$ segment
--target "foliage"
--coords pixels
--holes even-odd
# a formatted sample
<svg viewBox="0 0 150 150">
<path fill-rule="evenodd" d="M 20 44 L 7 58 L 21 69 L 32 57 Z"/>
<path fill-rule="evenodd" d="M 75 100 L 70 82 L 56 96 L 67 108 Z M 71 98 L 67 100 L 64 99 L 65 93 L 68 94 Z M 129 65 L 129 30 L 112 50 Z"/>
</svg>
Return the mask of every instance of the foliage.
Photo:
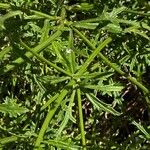
<svg viewBox="0 0 150 150">
<path fill-rule="evenodd" d="M 149 57 L 150 51 L 150 34 L 149 17 L 150 3 L 145 0 L 124 1 L 118 0 L 114 1 L 92 0 L 78 0 L 74 1 L 68 0 L 37 0 L 33 1 L 15 0 L 1 0 L 0 5 L 0 91 L 1 100 L 0 107 L 0 149 L 68 149 L 72 150 L 83 149 L 148 149 L 150 146 L 149 97 L 150 61 Z"/>
</svg>

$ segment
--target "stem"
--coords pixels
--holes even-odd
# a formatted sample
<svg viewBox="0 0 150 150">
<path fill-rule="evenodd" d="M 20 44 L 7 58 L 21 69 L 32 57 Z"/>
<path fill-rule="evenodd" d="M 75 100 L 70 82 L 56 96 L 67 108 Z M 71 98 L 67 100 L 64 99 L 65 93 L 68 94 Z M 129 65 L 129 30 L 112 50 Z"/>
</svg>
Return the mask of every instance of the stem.
<svg viewBox="0 0 150 150">
<path fill-rule="evenodd" d="M 79 115 L 79 119 L 81 134 L 81 138 L 82 142 L 83 150 L 86 150 L 86 142 L 85 137 L 84 124 L 83 116 L 82 107 L 81 93 L 80 89 L 78 87 L 77 91 L 78 103 Z"/>
</svg>

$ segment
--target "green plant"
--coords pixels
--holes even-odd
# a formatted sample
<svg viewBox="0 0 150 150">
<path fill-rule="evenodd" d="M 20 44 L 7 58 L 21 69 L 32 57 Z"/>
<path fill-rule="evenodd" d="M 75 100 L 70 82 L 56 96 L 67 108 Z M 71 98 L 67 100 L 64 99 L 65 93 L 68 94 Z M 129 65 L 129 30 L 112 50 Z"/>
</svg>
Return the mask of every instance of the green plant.
<svg viewBox="0 0 150 150">
<path fill-rule="evenodd" d="M 1 119 L 0 124 L 0 148 L 5 149 L 103 149 L 148 149 L 149 145 L 149 98 L 149 50 L 150 42 L 149 33 L 150 29 L 149 22 L 149 3 L 145 0 L 141 3 L 140 1 L 113 1 L 105 2 L 101 0 L 89 1 L 50 0 L 44 1 L 2 0 L 0 4 L 0 43 L 1 47 L 0 56 L 1 65 L 0 70 L 0 95 L 1 99 L 0 110 Z"/>
</svg>

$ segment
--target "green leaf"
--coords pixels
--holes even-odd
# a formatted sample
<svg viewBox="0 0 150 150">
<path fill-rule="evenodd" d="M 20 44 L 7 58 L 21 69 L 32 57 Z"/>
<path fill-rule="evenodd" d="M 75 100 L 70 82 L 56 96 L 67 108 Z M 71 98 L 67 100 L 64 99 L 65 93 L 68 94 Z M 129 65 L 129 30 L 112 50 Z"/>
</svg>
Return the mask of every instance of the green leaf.
<svg viewBox="0 0 150 150">
<path fill-rule="evenodd" d="M 62 77 L 50 76 L 40 76 L 42 77 L 38 77 L 38 81 L 39 80 L 44 83 L 49 84 L 56 84 L 67 80 L 71 78 L 69 77 L 65 77 L 67 76 Z"/>
<path fill-rule="evenodd" d="M 74 82 L 76 81 L 72 80 L 67 84 L 66 88 L 64 88 L 58 96 L 56 101 L 54 107 L 50 109 L 47 115 L 41 128 L 36 141 L 35 143 L 35 147 L 39 147 L 41 142 L 42 142 L 44 134 L 48 127 L 49 123 L 56 112 L 56 111 L 60 105 L 63 99 L 65 98 L 69 91 L 67 87 L 70 86 L 72 86 L 76 83 Z"/>
<path fill-rule="evenodd" d="M 86 73 L 80 76 L 80 78 L 85 79 L 102 79 L 100 80 L 105 79 L 106 79 L 114 74 L 112 73 L 114 72 L 98 72 L 90 73 L 86 72 Z M 78 75 L 74 75 L 75 78 L 79 78 L 79 76 Z"/>
<path fill-rule="evenodd" d="M 19 106 L 21 105 L 19 104 L 17 104 L 16 99 L 9 99 L 8 96 L 5 102 L 6 103 L 0 104 L 0 112 L 4 113 L 5 114 L 9 114 L 10 117 L 17 117 L 17 116 L 25 113 L 29 111 L 27 108 Z"/>
<path fill-rule="evenodd" d="M 58 62 L 61 62 L 63 66 L 65 66 L 67 70 L 71 73 L 71 65 L 68 59 L 67 60 L 67 56 L 70 52 L 71 53 L 72 50 L 71 49 L 67 49 L 67 47 L 63 52 L 62 49 L 61 43 L 57 42 L 53 42 L 52 45 L 53 48 L 57 56 Z"/>
<path fill-rule="evenodd" d="M 62 33 L 59 29 L 58 31 L 54 33 L 54 34 L 49 37 L 49 39 L 48 39 L 34 48 L 33 47 L 33 51 L 38 53 L 39 52 L 41 51 L 50 45 L 50 43 L 61 35 Z M 25 60 L 21 57 L 18 58 L 12 62 L 12 63 L 5 66 L 5 68 L 0 70 L 0 74 L 3 74 L 13 69 L 18 65 L 23 63 Z M 31 58 L 33 56 L 31 52 L 26 52 L 25 55 L 27 58 Z"/>
<path fill-rule="evenodd" d="M 5 3 L 0 3 L 0 8 L 5 9 L 11 8 L 10 7 L 10 5 Z"/>
<path fill-rule="evenodd" d="M 70 72 L 73 73 L 76 71 L 77 64 L 75 60 L 74 44 L 74 39 L 73 30 L 70 30 L 69 33 L 68 48 L 70 51 L 68 54 L 68 58 L 70 65 L 71 66 L 67 66 L 70 68 Z"/>
<path fill-rule="evenodd" d="M 9 136 L 11 137 L 0 138 L 0 144 L 7 144 L 8 143 L 17 141 L 19 138 L 16 136 Z"/>
<path fill-rule="evenodd" d="M 40 44 L 45 41 L 49 38 L 49 20 L 47 19 L 44 20 L 44 25 L 41 31 L 42 33 L 40 41 Z"/>
<path fill-rule="evenodd" d="M 58 20 L 59 18 L 60 17 L 51 16 L 42 12 L 34 10 L 30 10 L 31 13 L 33 13 L 38 17 L 40 17 L 51 20 Z"/>
<path fill-rule="evenodd" d="M 66 8 L 70 11 L 76 11 L 74 12 L 79 11 L 89 11 L 93 9 L 94 5 L 89 3 L 79 3 L 81 4 L 77 4 L 67 7 Z"/>
<path fill-rule="evenodd" d="M 104 30 L 105 28 L 108 32 L 115 33 L 121 33 L 122 32 L 122 28 L 120 26 L 115 24 L 109 23 L 108 25 L 103 28 Z"/>
<path fill-rule="evenodd" d="M 52 97 L 41 107 L 41 111 L 42 111 L 49 106 L 50 106 L 51 103 L 56 100 L 59 95 L 59 93 L 58 93 Z"/>
<path fill-rule="evenodd" d="M 6 14 L 2 16 L 0 16 L 0 31 L 5 29 L 4 23 L 6 19 L 8 19 L 15 16 L 23 14 L 22 13 L 22 12 L 18 10 L 19 11 L 11 11 Z"/>
<path fill-rule="evenodd" d="M 125 87 L 123 86 L 108 85 L 84 85 L 82 86 L 81 84 L 82 87 L 90 89 L 98 90 L 106 92 L 114 91 L 112 92 L 118 91 L 120 91 Z"/>
<path fill-rule="evenodd" d="M 72 25 L 78 28 L 91 29 L 92 30 L 96 29 L 96 27 L 100 24 L 98 23 L 86 23 L 82 22 L 84 23 L 80 22 L 82 23 L 75 23 Z"/>
<path fill-rule="evenodd" d="M 81 147 L 73 144 L 74 143 L 68 142 L 65 140 L 66 141 L 62 141 L 58 139 L 59 140 L 55 139 L 57 140 L 51 140 L 43 141 L 43 143 L 45 143 L 49 145 L 54 146 L 58 148 L 70 150 L 77 150 L 81 149 Z"/>
<path fill-rule="evenodd" d="M 76 121 L 74 117 L 72 115 L 72 109 L 73 103 L 75 96 L 75 91 L 76 93 L 75 89 L 72 93 L 72 96 L 71 94 L 69 105 L 67 109 L 63 120 L 61 124 L 60 123 L 60 128 L 58 130 L 56 134 L 56 137 L 58 137 L 66 126 L 69 120 L 69 119 L 73 121 L 75 124 Z"/>
<path fill-rule="evenodd" d="M 86 92 L 86 95 L 89 100 L 98 110 L 102 110 L 106 112 L 108 112 L 114 115 L 119 116 L 122 114 L 120 113 L 114 109 L 108 104 L 103 102 L 103 101 L 100 100 L 92 94 L 87 94 Z"/>
<path fill-rule="evenodd" d="M 111 13 L 110 12 L 110 17 L 113 18 L 118 17 L 116 16 L 127 9 L 127 8 L 123 6 L 124 7 L 114 8 L 113 9 Z"/>
<path fill-rule="evenodd" d="M 80 9 L 83 10 L 89 11 L 89 10 L 93 9 L 94 5 L 89 3 L 80 3 Z"/>
<path fill-rule="evenodd" d="M 78 75 L 82 75 L 86 70 L 89 65 L 99 53 L 104 47 L 112 41 L 112 38 L 108 37 L 108 38 L 98 45 L 98 46 L 92 53 L 84 63 L 81 67 L 77 74 Z M 83 34 L 82 36 L 82 33 L 78 32 L 78 30 L 74 29 L 75 33 L 76 32 L 86 40 L 86 38 Z M 91 45 L 91 42 L 90 44 L 88 40 L 87 42 Z M 93 44 L 92 47 L 94 47 Z"/>
<path fill-rule="evenodd" d="M 23 47 L 29 51 L 34 55 L 38 58 L 37 59 L 41 60 L 40 61 L 49 65 L 58 71 L 63 73 L 69 76 L 72 76 L 70 73 L 59 67 L 53 63 L 49 61 L 42 56 L 37 53 L 26 45 L 25 43 L 21 41 L 22 42 L 20 42 Z"/>
<path fill-rule="evenodd" d="M 11 48 L 13 47 L 7 47 L 3 49 L 0 51 L 0 60 L 2 60 L 5 54 L 6 54 L 13 49 Z"/>
<path fill-rule="evenodd" d="M 131 27 L 126 29 L 125 28 L 124 32 L 130 32 L 128 33 L 132 32 L 141 36 L 147 39 L 148 40 L 150 40 L 150 39 L 146 34 L 146 33 L 137 29 L 137 27 Z"/>
<path fill-rule="evenodd" d="M 149 134 L 141 124 L 136 122 L 137 121 L 132 121 L 132 124 L 136 126 L 146 137 L 148 139 L 150 139 L 150 132 Z"/>
</svg>

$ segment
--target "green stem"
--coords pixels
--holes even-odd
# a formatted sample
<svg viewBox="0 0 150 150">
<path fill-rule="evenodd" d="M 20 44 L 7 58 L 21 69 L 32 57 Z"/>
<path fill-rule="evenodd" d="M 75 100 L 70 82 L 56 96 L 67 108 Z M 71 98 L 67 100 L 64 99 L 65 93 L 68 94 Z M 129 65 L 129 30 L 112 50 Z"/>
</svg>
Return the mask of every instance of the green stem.
<svg viewBox="0 0 150 150">
<path fill-rule="evenodd" d="M 129 80 L 131 80 L 129 81 L 136 85 L 146 93 L 149 93 L 149 90 L 139 82 L 133 77 L 130 76 L 126 78 Z"/>
<path fill-rule="evenodd" d="M 82 142 L 83 150 L 86 150 L 86 141 L 85 137 L 84 124 L 83 116 L 82 107 L 81 93 L 80 89 L 78 87 L 77 91 L 78 103 L 79 117 L 80 128 L 81 134 L 81 138 Z"/>
</svg>

